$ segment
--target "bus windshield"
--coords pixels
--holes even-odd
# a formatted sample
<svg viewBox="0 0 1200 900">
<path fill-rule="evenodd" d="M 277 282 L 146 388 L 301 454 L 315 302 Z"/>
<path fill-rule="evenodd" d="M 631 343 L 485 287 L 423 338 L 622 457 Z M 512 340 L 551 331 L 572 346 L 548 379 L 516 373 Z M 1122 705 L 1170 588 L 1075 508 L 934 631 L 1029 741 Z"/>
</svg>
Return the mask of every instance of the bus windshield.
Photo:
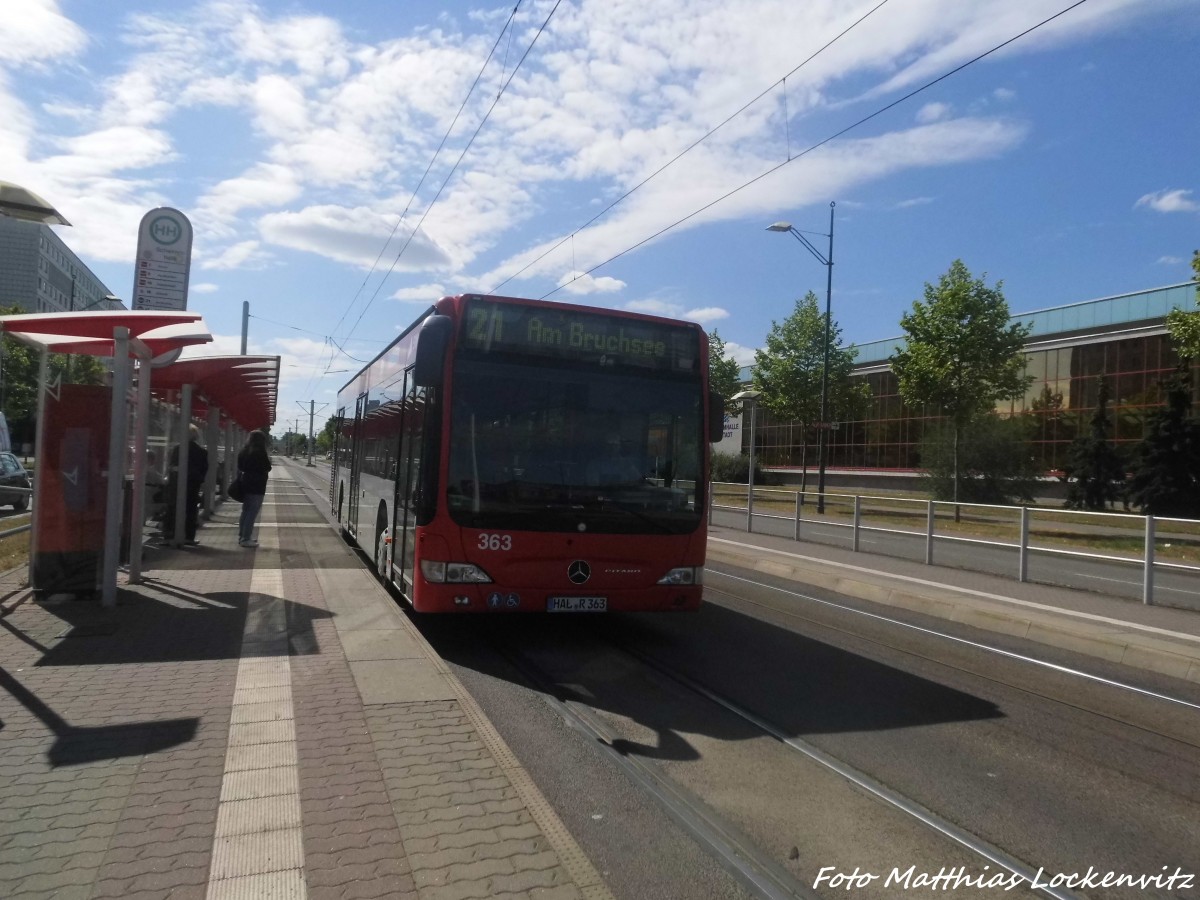
<svg viewBox="0 0 1200 900">
<path fill-rule="evenodd" d="M 528 365 L 460 357 L 456 363 L 452 390 L 451 430 L 446 498 L 451 515 L 458 524 L 475 528 L 627 534 L 683 534 L 696 530 L 702 519 L 702 402 L 699 378 L 573 368 L 565 365 Z"/>
</svg>

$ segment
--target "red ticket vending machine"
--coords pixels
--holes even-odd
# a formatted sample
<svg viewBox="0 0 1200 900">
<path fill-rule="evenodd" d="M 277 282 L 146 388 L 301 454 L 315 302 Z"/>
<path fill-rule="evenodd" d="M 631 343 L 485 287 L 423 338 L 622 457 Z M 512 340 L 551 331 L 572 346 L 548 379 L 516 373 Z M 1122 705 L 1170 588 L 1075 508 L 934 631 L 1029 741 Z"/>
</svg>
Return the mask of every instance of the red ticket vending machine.
<svg viewBox="0 0 1200 900">
<path fill-rule="evenodd" d="M 63 384 L 57 394 L 47 391 L 36 473 L 36 530 L 30 575 L 33 591 L 43 594 L 66 593 L 85 594 L 99 591 L 106 529 L 119 527 L 120 523 L 105 523 L 111 406 L 111 389 L 105 386 Z"/>
</svg>

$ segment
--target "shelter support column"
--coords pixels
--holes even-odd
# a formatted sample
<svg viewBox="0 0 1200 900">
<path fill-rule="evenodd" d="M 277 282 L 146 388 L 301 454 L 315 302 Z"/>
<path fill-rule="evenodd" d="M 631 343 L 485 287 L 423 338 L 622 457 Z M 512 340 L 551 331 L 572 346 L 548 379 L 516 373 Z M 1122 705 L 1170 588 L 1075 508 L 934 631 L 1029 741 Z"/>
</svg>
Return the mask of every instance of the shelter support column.
<svg viewBox="0 0 1200 900">
<path fill-rule="evenodd" d="M 176 547 L 182 546 L 185 540 L 185 520 L 188 488 L 187 479 L 193 392 L 193 384 L 182 385 L 177 440 L 177 463 L 175 467 L 175 497 L 174 518 L 171 542 Z"/>
<path fill-rule="evenodd" d="M 152 367 L 148 358 L 139 361 L 137 384 L 134 449 L 132 514 L 129 568 L 129 583 L 134 584 L 141 583 L 142 552 L 143 546 L 142 531 L 146 516 L 145 506 L 147 471 L 147 436 L 150 418 Z"/>
<path fill-rule="evenodd" d="M 217 474 L 219 458 L 219 433 L 220 411 L 217 407 L 210 405 L 207 412 L 207 426 L 206 441 L 209 459 L 209 465 L 205 480 L 203 499 L 203 505 L 206 515 L 211 516 L 215 508 L 215 494 L 217 482 Z"/>
<path fill-rule="evenodd" d="M 127 412 L 126 408 L 129 380 L 129 328 L 117 327 L 113 333 L 113 368 L 111 414 L 106 492 L 105 533 L 101 593 L 102 606 L 108 608 L 116 606 L 116 582 L 121 536 L 121 521 L 125 475 L 125 455 Z"/>
<path fill-rule="evenodd" d="M 223 499 L 228 498 L 228 488 L 236 474 L 237 455 L 240 445 L 235 443 L 236 430 L 232 418 L 227 418 L 225 430 L 225 464 L 223 472 L 223 482 L 221 486 L 221 495 Z"/>
<path fill-rule="evenodd" d="M 46 414 L 46 397 L 48 382 L 48 350 L 44 347 L 40 351 L 37 404 L 37 419 L 35 425 L 35 472 L 42 470 L 42 461 L 47 458 L 44 441 Z M 30 547 L 29 551 L 31 586 L 35 588 L 41 587 L 36 582 L 37 572 L 35 562 L 38 558 L 38 543 L 40 518 L 39 513 L 39 504 L 31 499 L 31 518 Z"/>
</svg>

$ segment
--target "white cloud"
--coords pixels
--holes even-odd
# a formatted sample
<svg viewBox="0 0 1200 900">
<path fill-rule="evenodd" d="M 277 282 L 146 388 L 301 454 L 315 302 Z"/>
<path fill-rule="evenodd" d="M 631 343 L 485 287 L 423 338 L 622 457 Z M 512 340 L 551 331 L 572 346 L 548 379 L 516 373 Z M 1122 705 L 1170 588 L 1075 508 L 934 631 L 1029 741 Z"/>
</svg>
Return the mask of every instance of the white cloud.
<svg viewBox="0 0 1200 900">
<path fill-rule="evenodd" d="M 729 312 L 723 308 L 715 307 L 709 307 L 688 309 L 679 303 L 659 298 L 647 298 L 641 300 L 631 301 L 625 304 L 625 308 L 632 311 L 705 324 L 722 320 L 729 317 Z"/>
<path fill-rule="evenodd" d="M 728 318 L 730 314 L 727 310 L 717 307 L 704 307 L 686 311 L 682 316 L 683 319 L 705 325 L 709 323 L 719 321 Z"/>
<path fill-rule="evenodd" d="M 206 270 L 225 270 L 245 268 L 261 268 L 269 258 L 267 254 L 260 249 L 260 242 L 255 240 L 249 240 L 240 242 L 229 247 L 213 258 L 202 259 L 199 267 Z"/>
<path fill-rule="evenodd" d="M 390 297 L 399 301 L 425 304 L 430 305 L 437 300 L 449 295 L 449 291 L 440 283 L 434 283 L 398 289 Z"/>
<path fill-rule="evenodd" d="M 310 206 L 297 212 L 268 213 L 259 220 L 259 229 L 264 239 L 277 245 L 318 254 L 363 268 L 370 268 L 380 256 L 380 252 L 386 243 L 387 247 L 380 264 L 385 272 L 407 243 L 396 269 L 400 271 L 411 271 L 448 265 L 450 257 L 423 232 L 419 231 L 409 241 L 409 232 L 403 227 L 397 229 L 393 238 L 392 222 L 388 217 L 365 208 L 349 208 L 332 205 Z"/>
<path fill-rule="evenodd" d="M 102 259 L 130 259 L 141 213 L 164 203 L 192 210 L 209 269 L 264 265 L 272 243 L 365 268 L 374 264 L 489 48 L 497 22 L 463 31 L 495 11 L 440 18 L 437 26 L 399 36 L 346 29 L 332 15 L 276 14 L 248 0 L 208 0 L 120 18 L 120 41 L 90 56 L 84 31 L 64 16 L 56 0 L 22 0 L 19 15 L 0 18 L 0 172 L 57 199 L 73 223 L 72 247 Z M 380 263 L 385 272 L 410 229 L 427 216 L 397 267 L 449 285 L 488 290 L 528 265 L 519 278 L 557 280 L 564 271 L 585 272 L 690 215 L 786 158 L 787 142 L 847 91 L 888 94 L 943 72 L 1024 29 L 1039 17 L 1031 2 L 924 0 L 882 24 L 872 19 L 787 79 L 786 109 L 796 129 L 784 129 L 784 92 L 777 88 L 594 223 L 584 223 L 797 65 L 800 46 L 818 46 L 845 28 L 851 13 L 834 0 L 693 0 L 676 10 L 632 0 L 586 1 L 563 6 L 452 177 L 452 166 L 513 65 L 490 67 Z M 957 113 L 945 102 L 930 102 L 916 111 L 917 127 L 842 138 L 688 220 L 681 228 L 777 212 L 781 196 L 800 209 L 901 171 L 982 160 L 1010 151 L 1024 140 L 1028 126 L 1014 119 Z M 1141 14 L 1136 0 L 1087 5 L 1004 51 L 1019 54 L 1067 43 Z M 69 59 L 89 81 L 89 92 L 26 106 L 26 83 L 9 84 L 22 63 Z M 562 284 L 565 293 L 602 294 L 627 287 L 601 268 Z M 1165 191 L 1137 203 L 1164 211 L 1196 209 L 1188 191 Z M 514 48 L 533 35 L 544 9 L 522 11 Z M 221 136 L 219 151 L 195 139 L 200 128 Z M 987 101 L 1011 102 L 1015 92 L 997 87 Z M 177 175 L 164 165 L 183 158 L 189 165 Z M 539 215 L 536 232 L 522 230 Z"/>
<path fill-rule="evenodd" d="M 21 0 L 21 8 L 18 12 L 13 4 L 0 18 L 0 63 L 28 64 L 74 57 L 84 49 L 87 43 L 87 36 L 80 27 L 62 14 L 57 0 Z"/>
<path fill-rule="evenodd" d="M 199 283 L 190 283 L 188 287 L 189 293 L 204 294 L 209 294 L 217 292 L 220 288 L 217 284 L 205 282 Z"/>
<path fill-rule="evenodd" d="M 755 364 L 755 349 L 738 344 L 734 342 L 725 341 L 725 355 L 732 358 L 741 366 L 750 366 Z"/>
<path fill-rule="evenodd" d="M 999 155 L 1021 142 L 1028 126 L 1008 119 L 977 117 L 953 119 L 857 140 L 847 139 L 807 155 L 801 164 L 793 163 L 745 190 L 732 193 L 723 202 L 687 220 L 682 227 L 693 228 L 706 223 L 775 214 L 781 195 L 796 209 L 851 192 L 856 187 L 904 170 L 953 164 Z M 700 148 L 684 164 L 667 170 L 590 227 L 574 232 L 569 246 L 559 238 L 540 243 L 508 259 L 481 277 L 493 285 L 524 269 L 517 278 L 526 279 L 560 272 L 564 255 L 574 255 L 577 268 L 586 271 L 665 229 L 672 229 L 679 220 L 745 184 L 749 178 L 778 164 L 743 148 Z"/>
<path fill-rule="evenodd" d="M 284 166 L 260 164 L 235 177 L 221 181 L 200 198 L 196 216 L 197 220 L 217 229 L 223 234 L 230 233 L 240 211 L 249 208 L 278 207 L 300 196 L 302 189 L 293 171 Z"/>
<path fill-rule="evenodd" d="M 924 105 L 919 109 L 916 115 L 916 121 L 923 124 L 939 121 L 948 118 L 951 114 L 951 105 L 941 102 L 932 102 Z"/>
<path fill-rule="evenodd" d="M 934 198 L 921 196 L 902 200 L 894 204 L 893 209 L 903 209 L 930 204 L 934 202 Z"/>
<path fill-rule="evenodd" d="M 595 277 L 582 273 L 571 272 L 565 275 L 560 279 L 559 284 L 568 294 L 584 295 L 598 293 L 610 293 L 619 291 L 626 287 L 626 283 L 618 279 L 606 276 Z"/>
<path fill-rule="evenodd" d="M 1192 190 L 1174 189 L 1143 195 L 1135 204 L 1135 208 L 1144 206 L 1162 213 L 1185 212 L 1195 212 L 1200 211 L 1200 203 L 1190 199 Z"/>
</svg>

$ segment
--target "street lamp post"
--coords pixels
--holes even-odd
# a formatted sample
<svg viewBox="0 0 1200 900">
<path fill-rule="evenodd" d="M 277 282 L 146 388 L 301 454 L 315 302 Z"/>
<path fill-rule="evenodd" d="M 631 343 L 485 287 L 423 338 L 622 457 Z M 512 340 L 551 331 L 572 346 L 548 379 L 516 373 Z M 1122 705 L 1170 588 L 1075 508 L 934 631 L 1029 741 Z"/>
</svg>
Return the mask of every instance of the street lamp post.
<svg viewBox="0 0 1200 900">
<path fill-rule="evenodd" d="M 756 401 L 762 392 L 752 389 L 747 389 L 737 393 L 731 399 L 742 403 L 743 408 L 749 407 L 750 415 L 749 434 L 750 432 L 747 508 L 747 533 L 752 533 L 753 501 L 754 497 L 753 488 L 753 483 L 755 456 L 755 415 Z"/>
<path fill-rule="evenodd" d="M 830 223 L 828 237 L 828 254 L 822 254 L 802 232 L 786 222 L 778 222 L 768 227 L 769 231 L 791 233 L 827 270 L 827 283 L 823 356 L 818 433 L 818 513 L 823 514 L 825 510 L 825 487 L 828 433 L 830 426 L 828 419 L 828 390 L 831 329 L 831 304 L 833 261 L 834 212 L 836 203 L 830 202 Z"/>
</svg>

